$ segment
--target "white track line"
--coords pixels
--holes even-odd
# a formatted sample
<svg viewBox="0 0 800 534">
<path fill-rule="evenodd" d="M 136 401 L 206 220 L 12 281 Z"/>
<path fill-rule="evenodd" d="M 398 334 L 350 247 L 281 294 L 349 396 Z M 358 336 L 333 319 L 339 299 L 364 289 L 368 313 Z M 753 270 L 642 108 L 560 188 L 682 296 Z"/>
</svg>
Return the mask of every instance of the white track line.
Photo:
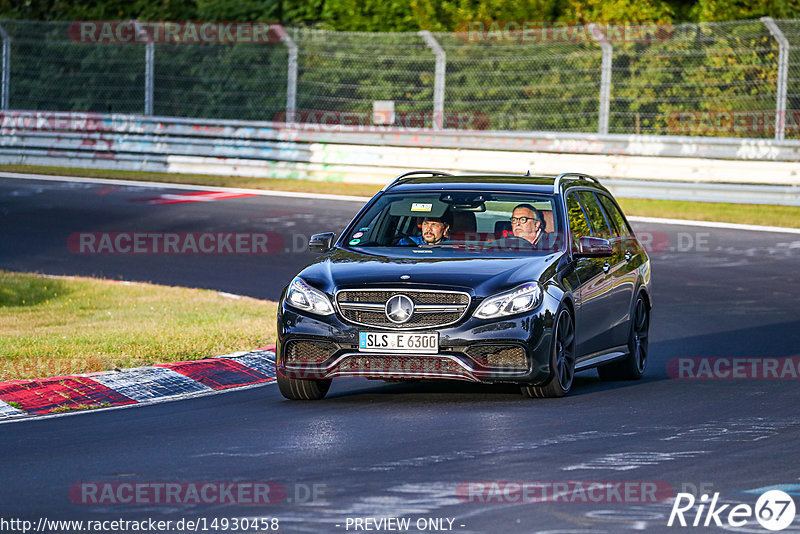
<svg viewBox="0 0 800 534">
<path fill-rule="evenodd" d="M 789 228 L 781 227 L 752 225 L 722 222 L 704 221 L 663 218 L 631 216 L 627 217 L 629 221 L 638 222 L 660 224 L 682 225 L 691 226 L 706 227 L 727 229 L 783 233 L 800 234 L 800 228 Z"/>
<path fill-rule="evenodd" d="M 198 185 L 140 181 L 44 175 L 0 172 L 0 178 L 71 182 L 150 188 L 161 188 L 185 190 L 220 191 L 253 194 L 253 195 L 342 201 L 365 202 L 371 198 L 366 197 L 313 193 L 307 193 L 237 188 L 202 186 Z M 769 226 L 749 225 L 733 223 L 677 219 L 630 216 L 629 221 L 648 223 L 691 226 L 780 233 L 800 234 L 800 229 Z"/>
<path fill-rule="evenodd" d="M 162 188 L 183 190 L 221 192 L 219 191 L 266 196 L 287 197 L 294 198 L 364 202 L 368 201 L 371 197 L 364 197 L 302 192 L 273 191 L 254 189 L 236 188 L 157 182 L 110 179 L 28 174 L 0 172 L 0 178 L 67 182 L 151 188 Z"/>
</svg>

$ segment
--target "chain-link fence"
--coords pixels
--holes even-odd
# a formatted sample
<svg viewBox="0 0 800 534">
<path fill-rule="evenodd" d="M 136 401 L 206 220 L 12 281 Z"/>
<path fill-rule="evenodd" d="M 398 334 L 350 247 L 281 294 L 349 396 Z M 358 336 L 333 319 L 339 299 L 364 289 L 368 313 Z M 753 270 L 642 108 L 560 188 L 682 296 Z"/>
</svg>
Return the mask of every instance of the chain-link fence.
<svg viewBox="0 0 800 534">
<path fill-rule="evenodd" d="M 280 29 L 280 38 L 261 41 L 189 39 L 126 41 L 112 31 L 108 39 L 84 39 L 73 23 L 0 20 L 3 41 L 2 108 L 12 110 L 113 112 L 200 118 L 297 121 L 331 124 L 372 124 L 375 104 L 393 109 L 393 124 L 411 127 L 632 134 L 651 134 L 800 139 L 800 20 L 766 20 L 619 28 L 601 24 L 569 28 L 539 25 L 530 30 L 518 22 L 495 23 L 459 33 L 370 33 L 336 32 L 298 28 Z"/>
</svg>

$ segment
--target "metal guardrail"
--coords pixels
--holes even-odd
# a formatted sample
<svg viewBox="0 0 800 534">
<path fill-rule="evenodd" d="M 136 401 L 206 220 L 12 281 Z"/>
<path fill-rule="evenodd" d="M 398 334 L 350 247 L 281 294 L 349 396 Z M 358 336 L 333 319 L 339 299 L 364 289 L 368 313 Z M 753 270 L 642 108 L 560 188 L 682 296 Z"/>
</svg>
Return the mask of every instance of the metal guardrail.
<svg viewBox="0 0 800 534">
<path fill-rule="evenodd" d="M 800 141 L 715 139 L 473 131 L 447 132 L 376 127 L 331 127 L 267 122 L 219 121 L 128 115 L 101 115 L 74 113 L 0 112 L 0 163 L 8 163 L 166 172 L 181 172 L 380 183 L 411 167 L 435 167 L 454 172 L 506 172 L 521 173 L 528 169 L 535 173 L 556 174 L 563 171 L 578 170 L 599 176 L 619 197 L 800 205 Z"/>
<path fill-rule="evenodd" d="M 800 206 L 800 188 L 796 186 L 788 186 L 708 183 L 692 183 L 664 181 L 623 180 L 605 179 L 601 183 L 613 192 L 615 196 L 622 198 L 655 199 L 666 200 L 680 200 L 702 202 L 715 202 L 749 204 L 762 204 Z"/>
<path fill-rule="evenodd" d="M 613 134 L 606 135 L 553 132 L 523 132 L 468 130 L 435 131 L 430 129 L 402 128 L 378 126 L 357 126 L 165 117 L 148 117 L 136 115 L 22 111 L 0 112 L 0 134 L 4 136 L 30 132 L 63 132 L 174 136 L 185 136 L 242 142 L 262 140 L 307 143 L 359 144 L 377 146 L 505 150 L 581 154 L 710 158 L 731 160 L 800 161 L 800 140 L 776 140 L 679 136 L 629 135 Z"/>
</svg>

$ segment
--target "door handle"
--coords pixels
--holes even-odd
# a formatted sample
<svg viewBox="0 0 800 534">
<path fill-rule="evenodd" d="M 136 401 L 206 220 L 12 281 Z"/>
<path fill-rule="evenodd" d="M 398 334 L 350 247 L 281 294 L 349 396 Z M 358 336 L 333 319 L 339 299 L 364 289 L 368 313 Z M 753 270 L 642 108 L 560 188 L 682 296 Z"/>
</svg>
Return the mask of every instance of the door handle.
<svg viewBox="0 0 800 534">
<path fill-rule="evenodd" d="M 626 261 L 630 261 L 632 255 L 630 251 L 626 251 L 624 256 Z"/>
<path fill-rule="evenodd" d="M 608 261 L 606 261 L 603 266 L 603 272 L 606 273 L 609 271 L 610 267 L 610 265 Z"/>
</svg>

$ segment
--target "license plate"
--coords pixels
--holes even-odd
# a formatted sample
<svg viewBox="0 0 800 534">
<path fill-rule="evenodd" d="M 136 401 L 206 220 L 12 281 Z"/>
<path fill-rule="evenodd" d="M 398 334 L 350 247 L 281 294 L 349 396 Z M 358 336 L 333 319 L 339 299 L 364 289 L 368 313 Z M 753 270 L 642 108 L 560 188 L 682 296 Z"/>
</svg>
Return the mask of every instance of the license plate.
<svg viewBox="0 0 800 534">
<path fill-rule="evenodd" d="M 359 341 L 359 350 L 367 352 L 392 352 L 415 353 L 438 353 L 438 333 L 399 333 L 393 332 L 389 333 L 379 332 L 360 332 Z"/>
</svg>

